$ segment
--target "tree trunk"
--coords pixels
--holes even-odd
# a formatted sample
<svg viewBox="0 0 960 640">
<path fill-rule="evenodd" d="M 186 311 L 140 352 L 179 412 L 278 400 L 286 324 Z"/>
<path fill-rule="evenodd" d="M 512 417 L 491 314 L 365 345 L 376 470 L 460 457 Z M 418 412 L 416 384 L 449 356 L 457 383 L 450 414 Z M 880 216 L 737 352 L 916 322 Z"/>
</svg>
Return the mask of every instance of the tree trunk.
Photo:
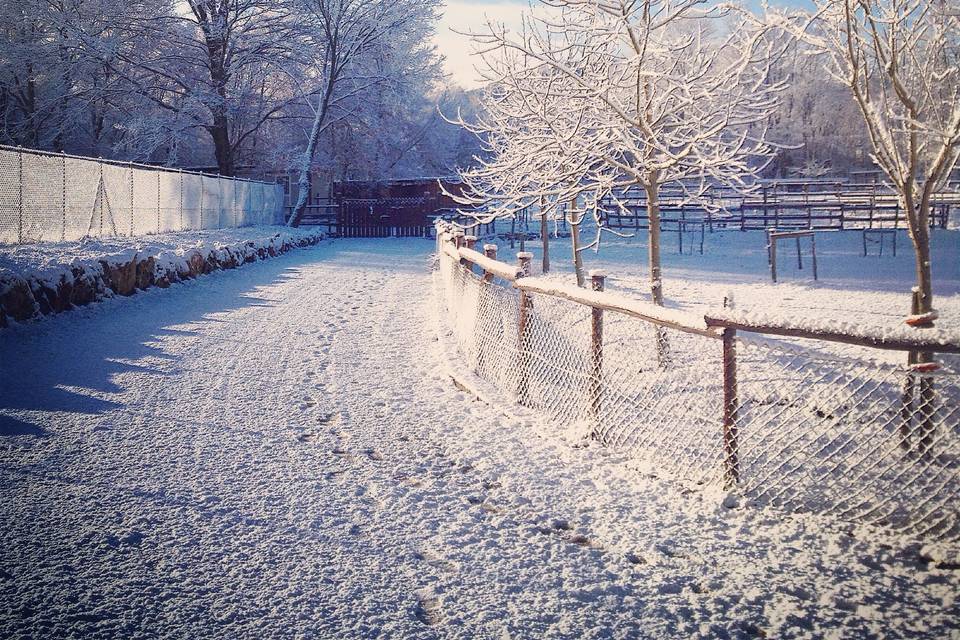
<svg viewBox="0 0 960 640">
<path fill-rule="evenodd" d="M 544 198 L 542 196 L 539 203 L 540 209 L 540 227 L 543 247 L 542 266 L 542 273 L 548 273 L 550 269 L 549 246 L 549 231 Z"/>
<path fill-rule="evenodd" d="M 298 181 L 298 198 L 287 225 L 293 227 L 297 226 L 300 218 L 303 214 L 309 201 L 311 186 L 310 170 L 322 128 L 321 113 L 319 109 L 315 117 L 308 143 L 301 159 L 300 174 Z"/>
<path fill-rule="evenodd" d="M 325 128 L 327 115 L 335 86 L 337 81 L 337 75 L 332 73 L 329 77 L 319 106 L 315 113 L 313 125 L 301 160 L 300 175 L 298 182 L 298 198 L 288 222 L 289 226 L 294 227 L 298 225 L 308 203 L 311 185 L 311 167 L 321 135 Z"/>
<path fill-rule="evenodd" d="M 569 220 L 571 228 L 571 234 L 573 254 L 573 260 L 578 287 L 585 287 L 585 280 L 580 249 L 580 220 L 575 220 L 575 199 L 570 202 L 570 209 Z"/>
<path fill-rule="evenodd" d="M 927 313 L 933 310 L 932 282 L 929 223 L 929 203 L 921 202 L 915 216 L 908 217 L 911 239 L 914 245 L 915 265 L 917 284 L 920 294 L 920 314 Z"/>
<path fill-rule="evenodd" d="M 582 265 L 582 259 L 580 253 L 580 222 L 570 221 L 574 263 L 575 272 L 578 286 L 582 287 L 586 284 Z"/>
<path fill-rule="evenodd" d="M 653 181 L 648 185 L 644 185 L 647 198 L 647 204 L 649 231 L 649 249 L 648 253 L 649 261 L 649 270 L 651 285 L 651 297 L 654 304 L 663 306 L 662 276 L 660 244 L 660 227 L 659 186 L 657 182 Z"/>
<path fill-rule="evenodd" d="M 235 166 L 233 154 L 233 148 L 229 138 L 229 130 L 228 121 L 226 115 L 221 113 L 215 113 L 212 125 L 208 127 L 214 146 L 215 157 L 219 173 L 224 176 L 233 176 L 235 173 Z"/>
<path fill-rule="evenodd" d="M 929 223 L 930 201 L 929 193 L 932 186 L 928 183 L 924 185 L 918 203 L 911 181 L 905 185 L 898 185 L 899 204 L 903 209 L 906 219 L 909 236 L 914 248 L 916 282 L 916 287 L 919 292 L 919 314 L 927 313 L 933 310 L 931 263 L 930 250 L 930 227 Z"/>
</svg>

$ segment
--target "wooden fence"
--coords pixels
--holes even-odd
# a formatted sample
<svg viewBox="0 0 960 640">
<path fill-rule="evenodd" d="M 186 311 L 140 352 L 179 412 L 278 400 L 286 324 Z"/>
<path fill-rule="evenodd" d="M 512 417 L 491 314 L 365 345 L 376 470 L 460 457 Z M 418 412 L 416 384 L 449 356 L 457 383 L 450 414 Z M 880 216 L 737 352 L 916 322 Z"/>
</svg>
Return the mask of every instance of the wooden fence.
<svg viewBox="0 0 960 640">
<path fill-rule="evenodd" d="M 442 222 L 437 228 L 438 253 L 467 281 L 477 280 L 481 295 L 496 279 L 517 292 L 514 311 L 502 310 L 498 319 L 461 323 L 479 333 L 493 327 L 514 332 L 510 349 L 516 355 L 515 370 L 506 377 L 519 404 L 527 404 L 535 381 L 543 384 L 553 361 L 565 363 L 557 375 L 575 375 L 586 382 L 582 387 L 586 404 L 598 421 L 594 429 L 598 437 L 608 429 L 602 423 L 600 407 L 615 400 L 605 395 L 614 392 L 620 399 L 641 397 L 642 393 L 622 377 L 615 381 L 624 388 L 612 392 L 606 369 L 604 314 L 610 313 L 639 320 L 659 332 L 668 330 L 709 340 L 697 343 L 687 356 L 713 362 L 708 341 L 715 341 L 719 354 L 717 379 L 722 379 L 722 402 L 708 405 L 718 407 L 713 422 L 721 428 L 715 434 L 722 452 L 722 479 L 727 489 L 743 485 L 741 438 L 746 420 L 752 438 L 761 437 L 766 425 L 751 422 L 757 417 L 742 407 L 771 406 L 778 412 L 773 417 L 798 433 L 822 431 L 829 444 L 818 441 L 812 455 L 836 449 L 835 457 L 843 456 L 848 436 L 836 431 L 835 417 L 818 406 L 797 414 L 797 400 L 769 405 L 753 396 L 746 402 L 740 395 L 741 376 L 748 376 L 752 395 L 769 391 L 772 371 L 794 378 L 790 385 L 826 385 L 822 389 L 849 392 L 877 432 L 882 434 L 893 423 L 887 414 L 873 415 L 880 387 L 887 389 L 893 380 L 903 378 L 903 397 L 900 411 L 899 444 L 910 460 L 923 460 L 930 448 L 934 433 L 940 433 L 950 451 L 957 448 L 956 431 L 960 410 L 952 405 L 958 389 L 953 371 L 945 379 L 943 412 L 933 407 L 933 375 L 938 369 L 932 354 L 960 354 L 960 342 L 951 334 L 914 329 L 853 331 L 812 328 L 781 319 L 763 320 L 730 312 L 701 315 L 665 308 L 605 291 L 605 273 L 591 272 L 590 289 L 531 275 L 532 253 L 520 252 L 516 266 L 497 260 L 497 247 L 486 244 L 483 253 L 474 250 L 475 239 Z M 531 325 L 536 299 L 564 300 L 589 310 L 589 322 L 585 327 L 578 321 L 563 327 L 568 344 L 588 344 L 588 356 L 580 361 L 557 352 L 551 357 L 549 344 L 532 345 Z M 822 369 L 819 346 L 832 343 L 904 353 L 903 366 L 889 371 L 886 378 L 870 384 L 863 382 L 872 370 L 868 352 L 862 360 L 840 359 L 836 362 L 855 362 L 856 372 L 832 371 L 814 376 L 809 372 Z M 664 393 L 683 397 L 698 380 L 683 373 L 677 377 L 663 360 L 651 370 L 648 364 L 620 368 L 614 375 L 644 375 L 647 385 L 656 371 L 663 369 Z M 791 370 L 780 351 L 763 352 L 765 338 L 796 337 L 805 341 L 798 357 L 807 367 Z M 960 473 L 946 471 L 934 481 L 920 475 L 931 467 L 925 462 L 910 481 L 937 486 L 948 479 L 953 492 L 960 486 Z M 751 351 L 743 374 L 739 369 L 741 347 Z M 737 338 L 739 333 L 760 335 L 760 345 Z M 620 332 L 612 357 L 622 356 L 624 334 Z M 475 313 L 489 312 L 490 300 L 476 303 Z M 751 470 L 757 471 L 756 447 L 749 448 Z M 863 465 L 874 465 L 875 453 L 865 452 Z M 584 370 L 578 373 L 569 371 L 570 362 L 580 362 Z M 477 348 L 481 361 L 492 347 Z M 779 448 L 792 438 L 772 441 Z M 852 429 L 864 429 L 862 416 Z M 769 457 L 783 460 L 783 454 L 773 451 Z M 773 362 L 758 365 L 757 355 Z M 531 374 L 534 358 L 541 370 Z M 475 343 L 483 345 L 484 336 L 474 336 Z M 960 528 L 950 530 L 949 536 L 960 535 Z M 487 370 L 487 365 L 479 363 L 476 371 Z M 696 376 L 711 375 L 695 368 Z M 558 389 L 556 380 L 546 386 Z M 506 326 L 512 317 L 517 326 Z"/>
</svg>

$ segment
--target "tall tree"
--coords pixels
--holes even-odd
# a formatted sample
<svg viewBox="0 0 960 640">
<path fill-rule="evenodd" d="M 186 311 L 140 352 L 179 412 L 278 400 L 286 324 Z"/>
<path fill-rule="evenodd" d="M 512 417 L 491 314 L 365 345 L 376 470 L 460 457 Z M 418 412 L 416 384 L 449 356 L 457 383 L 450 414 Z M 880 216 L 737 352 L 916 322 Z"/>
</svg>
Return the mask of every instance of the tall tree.
<svg viewBox="0 0 960 640">
<path fill-rule="evenodd" d="M 440 4 L 439 0 L 302 0 L 313 58 L 311 74 L 318 87 L 308 100 L 313 117 L 299 165 L 298 198 L 289 221 L 290 225 L 297 225 L 306 208 L 311 187 L 311 171 L 323 135 L 327 129 L 338 122 L 351 120 L 360 121 L 370 102 L 361 99 L 367 92 L 404 85 L 413 77 L 421 78 L 437 65 L 429 40 Z"/>
<path fill-rule="evenodd" d="M 955 2 L 943 0 L 816 0 L 817 9 L 811 21 L 804 16 L 774 16 L 771 21 L 798 35 L 825 58 L 827 71 L 850 91 L 860 111 L 868 133 L 873 159 L 897 194 L 906 218 L 913 245 L 920 314 L 933 314 L 932 273 L 930 250 L 930 214 L 934 195 L 945 186 L 960 157 L 960 13 Z"/>
<path fill-rule="evenodd" d="M 624 187 L 640 188 L 644 192 L 649 223 L 649 271 L 652 300 L 659 305 L 663 303 L 660 251 L 660 188 L 668 182 L 683 188 L 690 200 L 699 200 L 710 184 L 719 182 L 743 189 L 772 155 L 764 127 L 784 85 L 770 80 L 770 68 L 781 47 L 767 38 L 767 29 L 754 27 L 744 20 L 711 28 L 711 24 L 731 16 L 727 8 L 699 0 L 543 0 L 553 10 L 544 16 L 531 16 L 519 37 L 492 25 L 477 38 L 487 51 L 516 52 L 532 67 L 543 66 L 562 76 L 562 94 L 573 112 L 579 112 L 579 105 L 590 104 L 590 126 L 578 126 L 577 152 L 606 166 L 607 171 L 590 171 L 599 186 L 593 192 L 609 192 L 615 200 Z"/>
</svg>

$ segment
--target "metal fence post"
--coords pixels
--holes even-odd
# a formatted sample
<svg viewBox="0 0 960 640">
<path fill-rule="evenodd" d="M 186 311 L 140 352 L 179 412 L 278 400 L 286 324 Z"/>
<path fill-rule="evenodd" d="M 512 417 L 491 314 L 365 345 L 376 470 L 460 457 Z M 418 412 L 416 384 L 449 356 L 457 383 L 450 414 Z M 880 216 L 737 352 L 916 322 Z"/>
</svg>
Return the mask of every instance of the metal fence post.
<svg viewBox="0 0 960 640">
<path fill-rule="evenodd" d="M 103 237 L 103 208 L 106 191 L 103 179 L 103 165 L 102 161 L 97 163 L 99 174 L 97 201 L 95 201 L 95 207 L 97 202 L 99 202 L 99 237 Z"/>
<path fill-rule="evenodd" d="M 161 173 L 157 171 L 157 233 L 159 234 L 161 231 Z"/>
<path fill-rule="evenodd" d="M 199 202 L 199 228 L 201 231 L 204 227 L 203 222 L 203 214 L 204 192 L 204 183 L 203 178 L 204 176 L 201 172 L 200 177 L 200 186 L 201 186 Z"/>
<path fill-rule="evenodd" d="M 603 309 L 598 307 L 592 307 L 591 356 L 590 387 L 590 412 L 594 422 L 594 433 L 598 438 L 600 434 L 600 414 L 602 394 L 603 348 Z M 603 292 L 606 273 L 601 270 L 590 270 L 590 275 L 593 291 Z"/>
<path fill-rule="evenodd" d="M 223 211 L 222 192 L 222 179 L 220 174 L 218 171 L 217 178 L 218 206 L 217 229 L 222 228 L 222 215 Z"/>
<path fill-rule="evenodd" d="M 65 241 L 67 219 L 66 206 L 66 195 L 67 191 L 66 182 L 66 159 L 65 152 L 61 150 L 61 173 L 63 190 L 62 191 L 62 224 L 61 241 Z"/>
<path fill-rule="evenodd" d="M 183 217 L 183 171 L 181 167 L 178 172 L 179 174 L 179 216 L 178 231 L 184 230 Z"/>
<path fill-rule="evenodd" d="M 18 167 L 19 165 L 18 176 L 18 244 L 23 244 L 23 239 L 24 216 L 23 205 L 24 194 L 23 183 L 23 157 L 22 148 L 18 146 Z"/>
<path fill-rule="evenodd" d="M 518 324 L 518 371 L 517 400 L 522 406 L 528 402 L 529 388 L 529 319 L 530 311 L 533 305 L 530 295 L 521 289 L 519 297 Z M 529 277 L 531 269 L 532 254 L 528 252 L 519 252 L 517 256 L 520 269 L 520 277 Z"/>
<path fill-rule="evenodd" d="M 482 334 L 489 328 L 490 322 L 483 322 L 486 316 L 486 312 L 489 306 L 488 296 L 490 295 L 490 286 L 495 276 L 491 271 L 484 270 L 480 285 L 478 303 L 478 326 L 482 321 L 483 325 L 479 329 Z M 482 374 L 486 359 L 486 352 L 482 338 L 477 343 L 477 372 Z M 497 245 L 489 244 L 485 244 L 483 247 L 485 257 L 495 260 L 497 255 Z"/>
<path fill-rule="evenodd" d="M 129 176 L 130 207 L 130 221 L 129 225 L 131 238 L 134 234 L 134 178 L 132 162 L 128 162 Z"/>
<path fill-rule="evenodd" d="M 736 364 L 736 330 L 728 327 L 723 329 L 722 336 L 723 380 L 723 434 L 724 456 L 724 487 L 730 489 L 738 483 L 740 474 L 737 419 L 738 399 Z"/>
</svg>

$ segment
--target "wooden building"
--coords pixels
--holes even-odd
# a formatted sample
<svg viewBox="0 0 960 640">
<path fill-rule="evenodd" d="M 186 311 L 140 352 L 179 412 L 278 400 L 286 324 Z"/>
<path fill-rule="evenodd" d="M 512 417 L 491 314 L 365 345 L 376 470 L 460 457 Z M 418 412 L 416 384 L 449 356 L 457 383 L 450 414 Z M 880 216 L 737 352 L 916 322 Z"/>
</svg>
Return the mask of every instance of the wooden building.
<svg viewBox="0 0 960 640">
<path fill-rule="evenodd" d="M 462 185 L 454 178 L 426 177 L 413 179 L 381 181 L 341 181 L 332 183 L 332 200 L 337 209 L 337 234 L 348 237 L 430 236 L 434 219 L 457 208 L 456 202 L 444 193 L 444 189 L 451 193 L 458 193 Z"/>
</svg>

